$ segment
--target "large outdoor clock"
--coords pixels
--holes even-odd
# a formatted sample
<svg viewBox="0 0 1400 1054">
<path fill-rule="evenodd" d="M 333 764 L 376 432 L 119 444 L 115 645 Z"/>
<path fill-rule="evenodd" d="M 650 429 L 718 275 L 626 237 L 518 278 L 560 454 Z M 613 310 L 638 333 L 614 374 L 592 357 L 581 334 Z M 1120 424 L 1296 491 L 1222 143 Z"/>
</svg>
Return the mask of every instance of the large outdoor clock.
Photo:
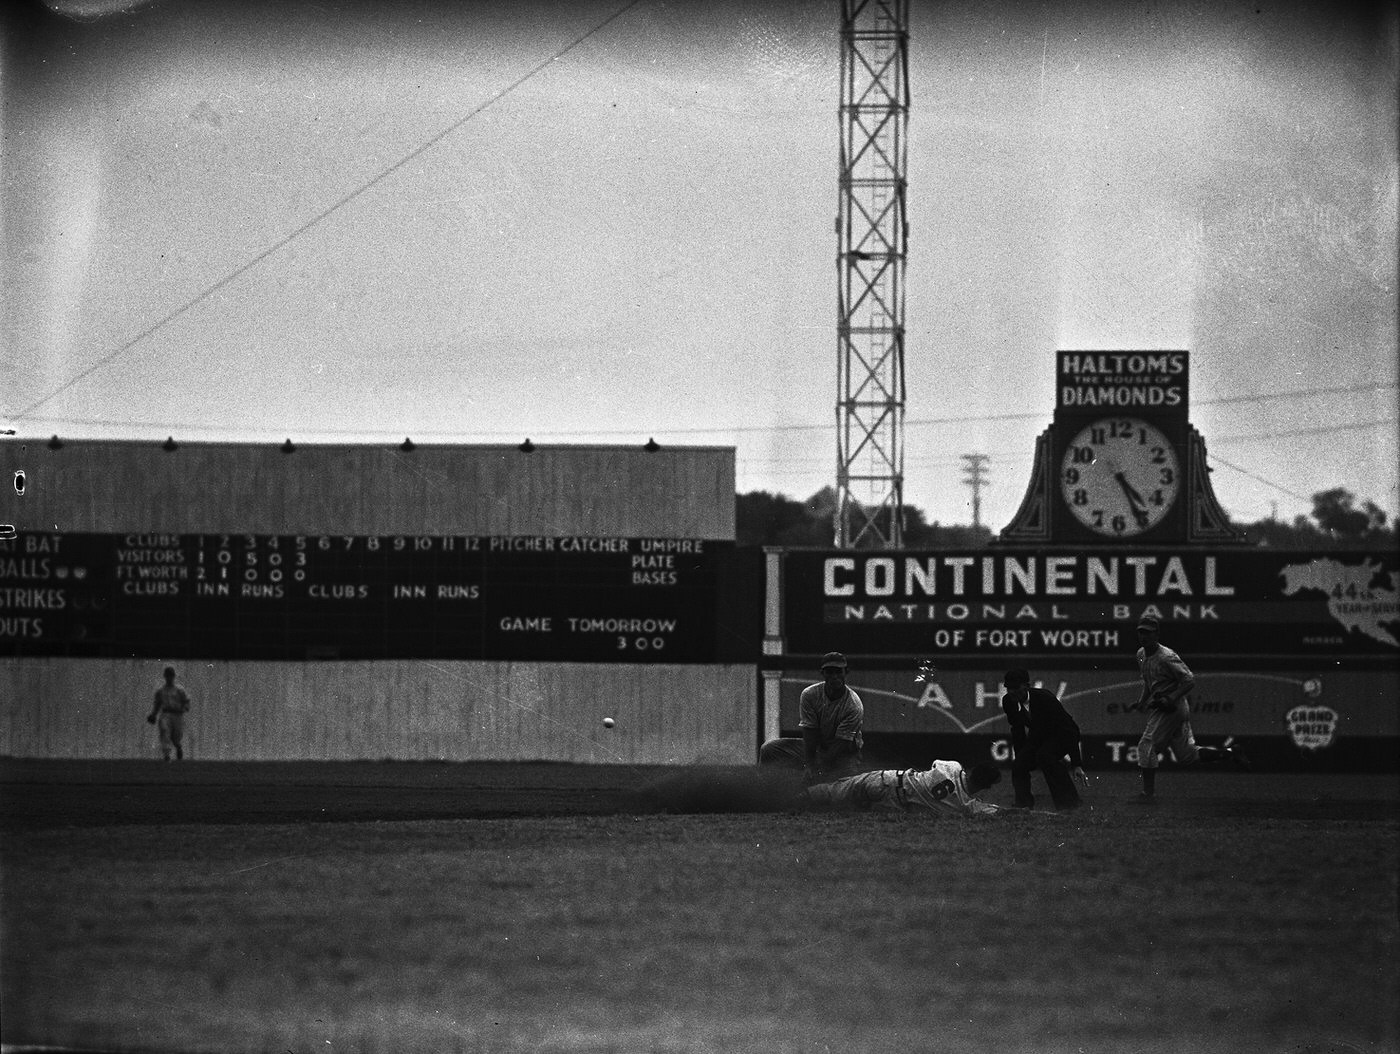
<svg viewBox="0 0 1400 1054">
<path fill-rule="evenodd" d="M 1128 417 L 1110 417 L 1088 423 L 1066 444 L 1059 472 L 1060 494 L 1066 508 L 1089 530 L 1110 538 L 1129 538 L 1150 530 L 1165 518 L 1177 500 L 1182 484 L 1182 470 L 1174 445 L 1159 428 L 1144 420 Z"/>
</svg>

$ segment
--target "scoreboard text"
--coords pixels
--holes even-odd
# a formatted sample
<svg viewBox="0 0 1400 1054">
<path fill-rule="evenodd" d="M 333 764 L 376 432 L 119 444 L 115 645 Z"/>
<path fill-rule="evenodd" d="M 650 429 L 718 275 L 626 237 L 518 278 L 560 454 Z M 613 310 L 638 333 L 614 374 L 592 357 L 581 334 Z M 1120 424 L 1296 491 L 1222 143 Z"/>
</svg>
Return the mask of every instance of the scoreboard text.
<svg viewBox="0 0 1400 1054">
<path fill-rule="evenodd" d="M 602 662 L 698 663 L 716 658 L 716 569 L 732 542 L 668 538 L 203 534 L 93 534 L 31 533 L 0 541 L 0 654 L 46 656 L 123 656 L 282 660 L 419 658 Z"/>
</svg>

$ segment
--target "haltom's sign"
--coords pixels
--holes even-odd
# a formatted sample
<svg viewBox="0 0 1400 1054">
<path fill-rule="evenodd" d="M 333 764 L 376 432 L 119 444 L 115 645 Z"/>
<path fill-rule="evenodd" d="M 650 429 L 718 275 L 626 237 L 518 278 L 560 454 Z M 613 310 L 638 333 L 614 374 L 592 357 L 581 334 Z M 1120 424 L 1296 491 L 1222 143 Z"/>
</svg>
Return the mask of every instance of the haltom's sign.
<svg viewBox="0 0 1400 1054">
<path fill-rule="evenodd" d="M 1188 402 L 1188 354 L 1183 351 L 1100 352 L 1086 351 L 1061 351 L 1057 357 L 1057 409 L 1066 412 L 1082 411 L 1095 413 L 1127 409 L 1186 414 Z"/>
</svg>

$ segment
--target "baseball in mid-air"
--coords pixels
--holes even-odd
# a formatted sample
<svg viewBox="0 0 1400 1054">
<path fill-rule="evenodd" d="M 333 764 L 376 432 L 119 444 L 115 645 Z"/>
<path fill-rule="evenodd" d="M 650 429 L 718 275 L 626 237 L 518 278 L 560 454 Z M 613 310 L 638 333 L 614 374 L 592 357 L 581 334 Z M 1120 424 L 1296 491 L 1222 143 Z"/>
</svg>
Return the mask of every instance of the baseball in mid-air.
<svg viewBox="0 0 1400 1054">
<path fill-rule="evenodd" d="M 603 723 L 604 727 L 610 729 L 614 727 L 615 723 L 614 719 L 610 717 L 603 718 Z"/>
</svg>

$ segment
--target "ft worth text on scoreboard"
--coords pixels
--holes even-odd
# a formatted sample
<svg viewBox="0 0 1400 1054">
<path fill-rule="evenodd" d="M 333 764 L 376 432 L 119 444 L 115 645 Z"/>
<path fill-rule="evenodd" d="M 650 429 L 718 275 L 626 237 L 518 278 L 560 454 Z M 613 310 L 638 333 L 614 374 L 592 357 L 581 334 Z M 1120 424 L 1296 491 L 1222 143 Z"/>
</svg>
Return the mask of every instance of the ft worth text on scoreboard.
<svg viewBox="0 0 1400 1054">
<path fill-rule="evenodd" d="M 484 536 L 403 536 L 172 534 L 31 534 L 0 542 L 0 647 L 5 653 L 68 656 L 147 655 L 277 659 L 426 657 L 645 662 L 713 662 L 716 638 L 715 592 L 718 563 L 733 543 L 667 538 Z"/>
</svg>

